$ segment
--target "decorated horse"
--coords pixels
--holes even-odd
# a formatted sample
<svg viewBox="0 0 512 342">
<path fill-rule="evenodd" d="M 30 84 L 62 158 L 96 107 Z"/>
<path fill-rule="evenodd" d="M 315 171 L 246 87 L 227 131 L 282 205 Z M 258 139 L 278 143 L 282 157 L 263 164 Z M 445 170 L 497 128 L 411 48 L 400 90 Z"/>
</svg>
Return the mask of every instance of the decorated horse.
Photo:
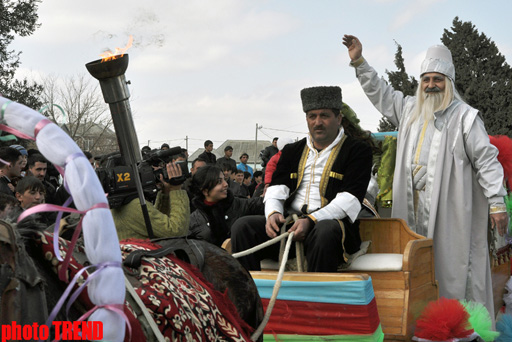
<svg viewBox="0 0 512 342">
<path fill-rule="evenodd" d="M 34 110 L 0 97 L 2 129 L 27 139 L 34 139 L 41 153 L 58 168 L 77 209 L 44 204 L 27 210 L 21 215 L 17 227 L 0 220 L 0 261 L 1 323 L 15 329 L 17 324 L 22 330 L 29 326 L 49 326 L 52 338 L 72 339 L 84 325 L 63 324 L 67 321 L 82 321 L 97 322 L 101 329 L 101 339 L 108 341 L 218 340 L 231 341 L 247 341 L 263 317 L 262 305 L 254 282 L 247 271 L 224 250 L 204 242 L 169 239 L 155 241 L 143 240 L 130 240 L 119 242 L 105 194 L 93 169 L 77 145 L 56 125 Z M 69 212 L 81 218 L 63 227 L 59 214 L 53 232 L 40 225 L 32 215 L 42 211 Z M 58 236 L 65 230 L 72 233 L 69 241 Z"/>
</svg>

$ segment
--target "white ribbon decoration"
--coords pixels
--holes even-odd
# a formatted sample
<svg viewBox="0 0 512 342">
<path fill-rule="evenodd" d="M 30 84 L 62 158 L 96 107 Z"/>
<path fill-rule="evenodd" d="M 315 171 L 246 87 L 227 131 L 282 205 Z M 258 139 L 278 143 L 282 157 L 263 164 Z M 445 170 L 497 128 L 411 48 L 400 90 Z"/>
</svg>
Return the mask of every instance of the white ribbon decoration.
<svg viewBox="0 0 512 342">
<path fill-rule="evenodd" d="M 107 199 L 97 176 L 87 158 L 71 158 L 66 166 L 66 158 L 71 155 L 82 152 L 73 140 L 62 130 L 55 123 L 45 125 L 39 132 L 36 141 L 39 150 L 50 162 L 65 169 L 65 178 L 77 209 L 84 211 L 99 203 L 108 203 Z M 110 210 L 102 208 L 97 208 L 87 212 L 83 220 L 83 232 L 86 254 L 91 264 L 98 264 L 106 262 L 122 262 L 118 237 Z M 124 305 L 125 295 L 124 273 L 120 267 L 107 267 L 90 282 L 88 288 L 88 296 L 94 305 L 101 306 L 112 304 Z M 34 131 L 37 124 L 46 117 L 34 110 L 0 96 L 0 107 L 2 111 L 4 120 L 0 122 L 34 138 Z M 89 317 L 89 321 L 101 321 L 103 325 L 103 341 L 124 341 L 126 320 L 118 314 L 105 308 L 100 307 Z"/>
</svg>

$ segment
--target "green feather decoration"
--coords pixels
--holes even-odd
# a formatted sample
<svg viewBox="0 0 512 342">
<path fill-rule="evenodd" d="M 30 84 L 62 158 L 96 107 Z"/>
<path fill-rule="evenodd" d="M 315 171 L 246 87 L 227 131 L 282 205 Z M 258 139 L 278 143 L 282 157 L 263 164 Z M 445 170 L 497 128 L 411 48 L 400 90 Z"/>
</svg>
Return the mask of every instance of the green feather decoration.
<svg viewBox="0 0 512 342">
<path fill-rule="evenodd" d="M 499 332 L 492 331 L 492 323 L 491 318 L 488 311 L 484 305 L 480 303 L 461 300 L 462 305 L 463 305 L 470 316 L 469 320 L 468 320 L 475 332 L 479 334 L 482 339 L 487 342 L 493 341 L 499 336 Z"/>
</svg>

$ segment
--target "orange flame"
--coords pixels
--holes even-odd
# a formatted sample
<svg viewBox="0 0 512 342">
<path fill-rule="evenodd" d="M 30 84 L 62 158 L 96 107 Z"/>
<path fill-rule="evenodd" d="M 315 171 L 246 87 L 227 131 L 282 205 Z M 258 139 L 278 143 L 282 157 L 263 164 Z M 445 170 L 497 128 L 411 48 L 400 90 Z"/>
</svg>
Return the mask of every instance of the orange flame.
<svg viewBox="0 0 512 342">
<path fill-rule="evenodd" d="M 112 60 L 123 57 L 124 53 L 132 46 L 133 40 L 133 36 L 129 35 L 129 40 L 127 44 L 124 48 L 116 48 L 114 53 L 110 50 L 106 51 L 99 55 L 102 57 L 101 63 L 102 62 L 104 62 Z"/>
</svg>

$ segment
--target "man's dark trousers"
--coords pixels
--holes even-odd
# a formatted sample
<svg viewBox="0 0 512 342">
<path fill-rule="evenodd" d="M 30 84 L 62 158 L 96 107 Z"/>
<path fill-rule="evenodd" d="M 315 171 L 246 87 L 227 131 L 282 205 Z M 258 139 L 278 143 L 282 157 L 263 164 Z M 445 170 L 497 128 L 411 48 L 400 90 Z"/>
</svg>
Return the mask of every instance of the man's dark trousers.
<svg viewBox="0 0 512 342">
<path fill-rule="evenodd" d="M 309 231 L 304 242 L 304 248 L 308 265 L 308 272 L 336 272 L 339 264 L 341 264 L 343 259 L 342 232 L 338 220 L 325 220 L 317 222 L 315 226 Z M 233 253 L 243 251 L 270 240 L 265 231 L 265 226 L 266 220 L 264 216 L 245 216 L 237 220 L 233 225 L 231 229 L 231 237 Z M 241 264 L 248 270 L 261 270 L 260 261 L 269 258 L 277 260 L 279 255 L 279 250 L 280 242 L 257 252 L 238 259 Z M 291 248 L 289 258 L 295 257 L 295 248 Z"/>
</svg>

